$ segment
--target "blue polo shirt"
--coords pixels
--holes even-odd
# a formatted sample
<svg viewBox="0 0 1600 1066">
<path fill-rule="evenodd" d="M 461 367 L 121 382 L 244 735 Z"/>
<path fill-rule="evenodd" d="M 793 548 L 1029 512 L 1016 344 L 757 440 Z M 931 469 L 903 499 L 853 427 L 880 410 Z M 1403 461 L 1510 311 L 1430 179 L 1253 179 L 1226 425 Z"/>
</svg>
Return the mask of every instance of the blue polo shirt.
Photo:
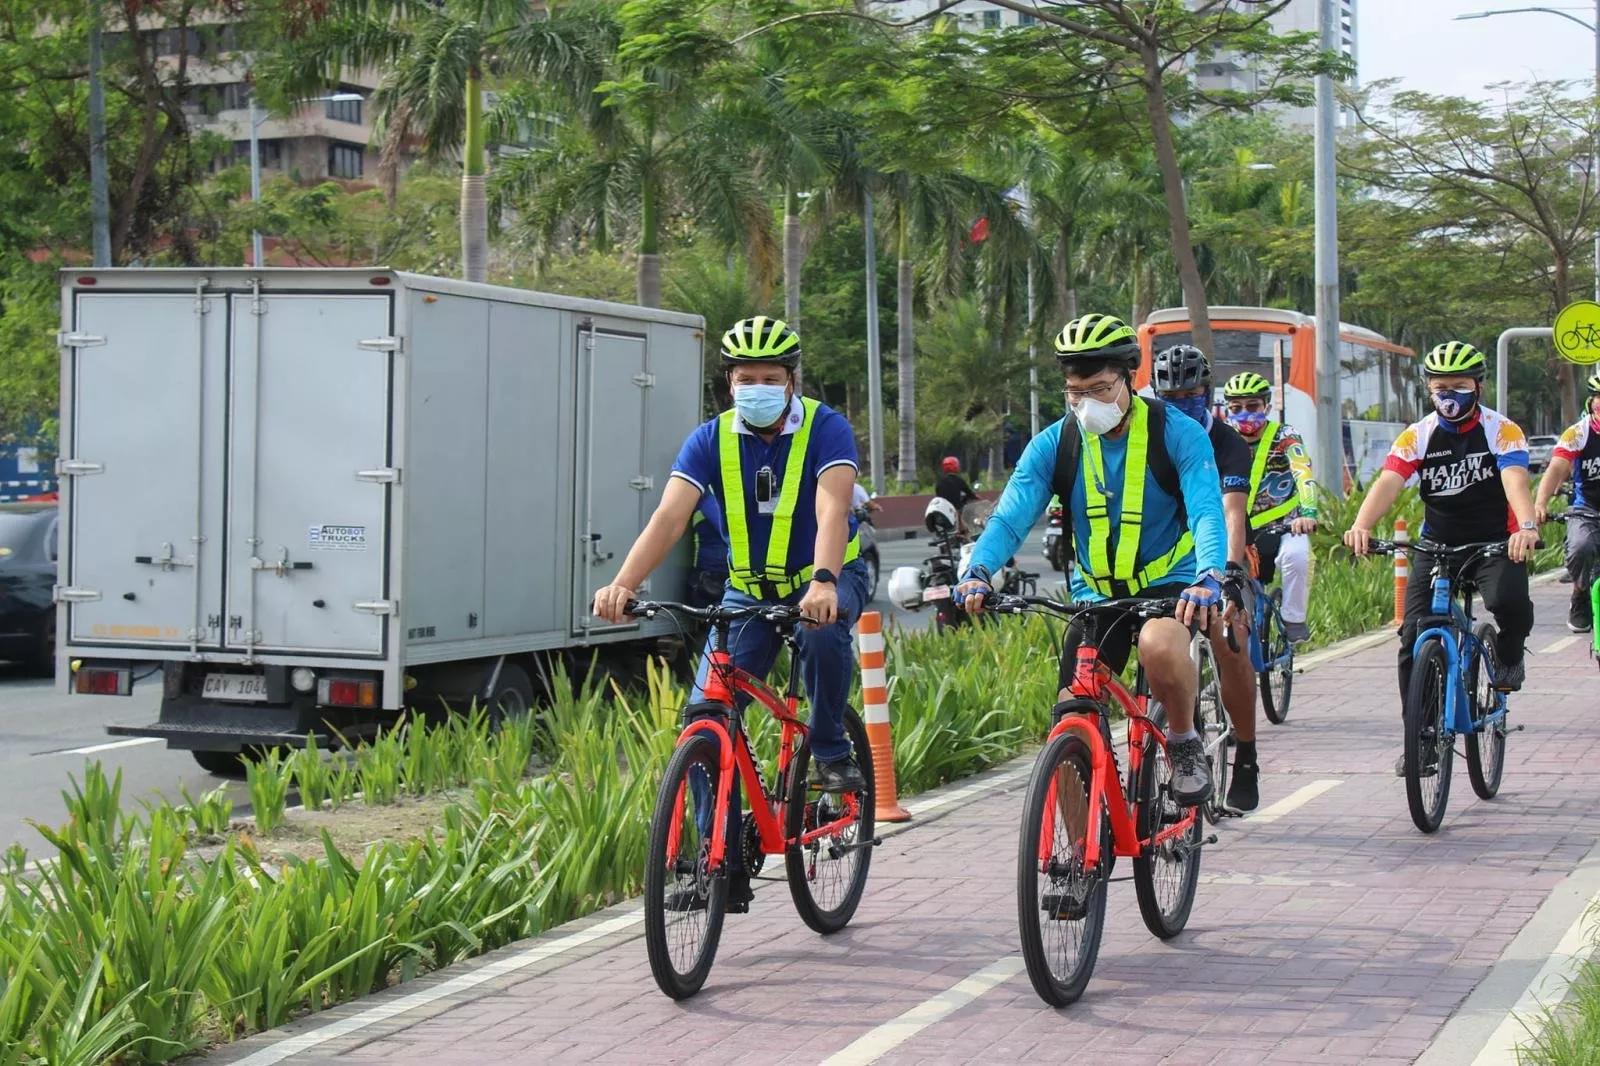
<svg viewBox="0 0 1600 1066">
<path fill-rule="evenodd" d="M 714 495 L 703 493 L 692 520 L 691 529 L 694 539 L 694 565 L 696 570 L 708 574 L 726 576 L 729 570 L 729 551 L 722 510 Z"/>
<path fill-rule="evenodd" d="M 816 492 L 818 478 L 826 470 L 842 464 L 856 470 L 858 461 L 854 433 L 845 417 L 820 403 L 815 411 L 799 494 L 792 522 L 786 570 L 794 574 L 812 565 L 817 531 Z M 766 550 L 771 531 L 772 515 L 760 513 L 756 492 L 756 471 L 770 467 L 774 485 L 781 495 L 793 435 L 800 427 L 804 412 L 800 399 L 794 398 L 781 433 L 769 444 L 736 419 L 747 526 L 754 567 L 766 560 Z M 713 496 L 719 508 L 726 510 L 726 499 L 722 489 L 719 419 L 713 419 L 696 428 L 685 442 L 670 472 L 695 486 L 703 494 Z M 847 537 L 855 534 L 857 522 L 851 515 Z"/>
</svg>

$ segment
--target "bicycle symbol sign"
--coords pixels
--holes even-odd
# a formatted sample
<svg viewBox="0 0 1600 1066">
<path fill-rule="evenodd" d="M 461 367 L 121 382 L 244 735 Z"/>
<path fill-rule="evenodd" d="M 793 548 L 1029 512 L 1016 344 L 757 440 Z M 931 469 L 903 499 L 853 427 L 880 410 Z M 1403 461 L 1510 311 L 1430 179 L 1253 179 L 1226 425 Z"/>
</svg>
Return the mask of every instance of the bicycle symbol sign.
<svg viewBox="0 0 1600 1066">
<path fill-rule="evenodd" d="M 1553 328 L 1553 340 L 1560 355 L 1571 362 L 1584 365 L 1600 362 L 1600 303 L 1584 300 L 1570 303 L 1557 314 Z"/>
</svg>

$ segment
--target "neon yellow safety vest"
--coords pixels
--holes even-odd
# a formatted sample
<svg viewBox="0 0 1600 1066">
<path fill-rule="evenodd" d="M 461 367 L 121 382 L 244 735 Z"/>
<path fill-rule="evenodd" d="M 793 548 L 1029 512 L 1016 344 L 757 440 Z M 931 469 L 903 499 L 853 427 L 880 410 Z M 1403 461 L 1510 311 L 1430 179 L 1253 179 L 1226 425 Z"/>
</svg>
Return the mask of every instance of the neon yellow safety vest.
<svg viewBox="0 0 1600 1066">
<path fill-rule="evenodd" d="M 786 598 L 811 579 L 814 567 L 809 564 L 793 574 L 786 568 L 794 514 L 798 503 L 814 416 L 820 401 L 802 397 L 802 423 L 792 436 L 764 558 L 758 566 L 752 556 L 741 459 L 740 436 L 736 431 L 737 412 L 730 410 L 719 416 L 719 453 L 726 525 L 729 533 L 730 559 L 729 584 L 735 589 L 760 600 Z M 859 533 L 848 542 L 843 562 L 848 563 L 860 556 Z"/>
<path fill-rule="evenodd" d="M 1089 525 L 1089 569 L 1083 576 L 1087 584 L 1103 597 L 1118 598 L 1134 595 L 1146 587 L 1159 583 L 1188 552 L 1189 536 L 1185 536 L 1169 552 L 1140 569 L 1138 565 L 1146 484 L 1149 417 L 1145 400 L 1135 396 L 1129 424 L 1119 518 L 1114 535 L 1105 488 L 1105 468 L 1098 434 L 1083 435 L 1085 504 Z"/>
<path fill-rule="evenodd" d="M 1247 514 L 1252 528 L 1260 528 L 1292 513 L 1300 506 L 1299 493 L 1282 503 L 1259 514 L 1254 514 L 1254 506 L 1281 423 L 1269 420 L 1265 425 L 1261 436 L 1256 443 L 1252 466 L 1247 504 Z"/>
</svg>

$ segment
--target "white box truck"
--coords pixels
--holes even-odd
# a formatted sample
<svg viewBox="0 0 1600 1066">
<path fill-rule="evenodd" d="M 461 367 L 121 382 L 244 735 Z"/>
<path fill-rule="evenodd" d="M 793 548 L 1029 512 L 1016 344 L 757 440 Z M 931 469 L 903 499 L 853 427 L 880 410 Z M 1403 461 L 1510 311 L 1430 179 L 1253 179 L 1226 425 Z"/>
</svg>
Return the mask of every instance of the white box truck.
<svg viewBox="0 0 1600 1066">
<path fill-rule="evenodd" d="M 410 707 L 477 700 L 494 710 L 523 710 L 550 655 L 595 652 L 641 661 L 676 635 L 662 622 L 610 626 L 589 615 L 591 592 L 611 578 L 659 498 L 677 447 L 701 417 L 703 321 L 697 316 L 373 269 L 113 269 L 63 272 L 60 471 L 63 535 L 56 599 L 60 685 L 74 693 L 127 695 L 138 682 L 163 686 L 158 722 L 109 728 L 112 733 L 163 738 L 217 771 L 262 748 L 369 735 Z M 677 598 L 688 586 L 686 552 L 654 577 L 653 595 Z"/>
</svg>

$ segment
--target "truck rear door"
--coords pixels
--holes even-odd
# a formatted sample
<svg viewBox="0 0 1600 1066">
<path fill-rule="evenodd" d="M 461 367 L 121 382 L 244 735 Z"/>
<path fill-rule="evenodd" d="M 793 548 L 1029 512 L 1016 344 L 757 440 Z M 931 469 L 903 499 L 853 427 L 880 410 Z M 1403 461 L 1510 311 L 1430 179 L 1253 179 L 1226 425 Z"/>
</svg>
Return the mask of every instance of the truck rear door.
<svg viewBox="0 0 1600 1066">
<path fill-rule="evenodd" d="M 390 486 L 399 475 L 391 468 L 390 437 L 395 343 L 389 294 L 231 295 L 233 374 L 229 423 L 229 465 L 227 511 L 227 647 L 243 651 L 375 655 L 384 653 L 388 616 L 397 610 L 388 590 Z"/>
<path fill-rule="evenodd" d="M 163 646 L 215 645 L 221 626 L 222 471 L 227 327 L 224 300 L 187 293 L 78 292 L 72 294 L 72 328 L 66 332 L 68 432 L 61 449 L 70 551 L 59 594 L 68 605 L 67 630 L 72 643 Z"/>
</svg>

